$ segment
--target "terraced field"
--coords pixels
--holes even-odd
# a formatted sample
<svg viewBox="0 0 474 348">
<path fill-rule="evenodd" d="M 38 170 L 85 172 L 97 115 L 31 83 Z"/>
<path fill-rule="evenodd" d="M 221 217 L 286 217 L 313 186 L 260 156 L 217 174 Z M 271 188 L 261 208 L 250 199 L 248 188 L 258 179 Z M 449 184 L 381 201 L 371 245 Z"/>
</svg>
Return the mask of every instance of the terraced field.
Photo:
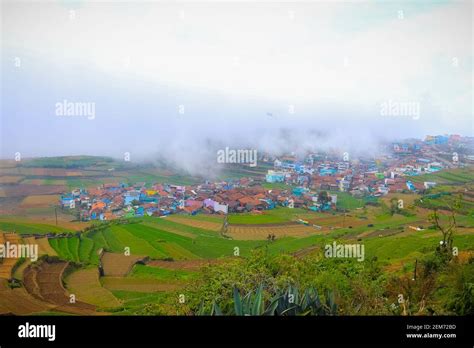
<svg viewBox="0 0 474 348">
<path fill-rule="evenodd" d="M 0 258 L 0 279 L 10 279 L 12 276 L 12 271 L 15 265 L 19 260 L 18 258 Z M 0 233 L 0 244 L 8 243 L 17 245 L 23 242 L 22 241 L 19 235 L 11 233 Z"/>
<path fill-rule="evenodd" d="M 410 177 L 410 180 L 417 182 L 422 182 L 427 181 L 436 182 L 439 184 L 460 185 L 474 182 L 474 170 L 471 168 L 463 168 L 461 169 L 444 170 L 439 172 L 417 176 Z"/>
<path fill-rule="evenodd" d="M 40 238 L 32 237 L 24 237 L 23 240 L 25 243 L 33 245 L 38 245 L 38 250 L 39 256 L 46 255 L 53 256 L 57 256 L 57 252 L 53 249 L 49 243 L 48 238 L 44 237 Z"/>
<path fill-rule="evenodd" d="M 139 256 L 133 255 L 127 256 L 123 254 L 104 252 L 101 258 L 101 263 L 103 270 L 105 276 L 110 276 L 114 277 L 126 276 L 130 272 L 132 268 L 137 262 L 142 261 L 147 256 Z"/>
<path fill-rule="evenodd" d="M 229 226 L 227 234 L 235 240 L 266 240 L 269 235 L 273 235 L 277 238 L 292 237 L 305 237 L 322 233 L 316 229 L 316 228 L 295 223 L 290 225 L 270 226 L 265 225 L 245 226 L 246 225 L 238 226 Z"/>
<path fill-rule="evenodd" d="M 61 262 L 53 263 L 43 262 L 39 266 L 27 268 L 24 273 L 24 286 L 28 293 L 39 300 L 54 305 L 55 310 L 68 313 L 82 315 L 96 315 L 95 306 L 79 301 L 72 303 L 62 283 L 62 278 L 64 271 L 69 264 L 66 262 Z"/>
<path fill-rule="evenodd" d="M 20 218 L 16 219 L 6 218 L 7 219 L 0 218 L 0 230 L 8 232 L 14 232 L 20 234 L 37 234 L 60 233 L 67 233 L 72 232 L 72 229 L 66 228 L 64 227 L 51 225 L 42 223 L 30 222 L 25 222 L 25 219 Z"/>
<path fill-rule="evenodd" d="M 0 315 L 5 314 L 22 315 L 26 315 L 43 312 L 52 309 L 54 306 L 39 300 L 33 297 L 27 292 L 25 288 L 20 288 L 10 289 L 7 284 L 6 280 L 0 278 Z"/>
<path fill-rule="evenodd" d="M 97 268 L 93 267 L 91 268 L 83 269 L 76 271 L 69 276 L 66 280 L 68 291 L 76 296 L 77 300 L 92 304 L 101 308 L 111 308 L 119 306 L 121 303 L 111 292 L 104 288 L 102 286 L 99 279 L 99 272 Z"/>
<path fill-rule="evenodd" d="M 395 271 L 411 266 L 414 261 L 433 249 L 439 241 L 439 233 L 434 230 L 414 231 L 408 225 L 429 227 L 427 219 L 428 209 L 416 207 L 416 216 L 391 215 L 379 207 L 372 206 L 361 209 L 358 201 L 351 201 L 348 197 L 339 196 L 343 205 L 352 207 L 346 215 L 339 212 L 327 213 L 316 213 L 301 209 L 276 208 L 261 214 L 248 214 L 230 215 L 227 233 L 225 237 L 220 234 L 223 222 L 223 217 L 198 214 L 197 216 L 177 215 L 164 218 L 146 217 L 129 219 L 127 224 L 112 225 L 69 237 L 45 238 L 23 237 L 24 242 L 38 245 L 40 254 L 56 255 L 62 260 L 81 264 L 82 268 L 66 277 L 66 289 L 62 288 L 61 278 L 65 262 L 55 265 L 32 266 L 29 260 L 16 268 L 14 275 L 18 279 L 23 279 L 25 288 L 9 289 L 4 282 L 0 292 L 0 313 L 24 314 L 57 311 L 72 314 L 97 314 L 97 308 L 104 311 L 116 308 L 118 314 L 141 314 L 140 309 L 149 301 L 161 301 L 163 294 L 185 288 L 196 277 L 203 266 L 232 260 L 236 249 L 241 257 L 247 257 L 252 249 L 265 248 L 269 254 L 290 253 L 301 255 L 308 253 L 321 252 L 326 244 L 336 240 L 346 243 L 365 243 L 366 260 L 376 256 L 388 269 Z M 88 225 L 79 223 L 80 228 L 67 228 L 10 218 L 0 220 L 0 227 L 20 234 L 57 232 L 72 232 Z M 461 226 L 455 237 L 455 245 L 465 253 L 473 252 L 474 233 L 472 216 L 463 215 L 457 220 Z M 417 195 L 400 195 L 407 204 L 412 205 Z M 69 293 L 73 293 L 79 302 L 72 306 L 68 303 Z M 13 266 L 6 263 L 4 277 L 10 277 Z M 101 262 L 105 276 L 99 277 L 98 267 Z M 309 226 L 297 223 L 298 218 L 309 222 Z M 269 242 L 267 238 L 269 234 L 276 235 L 276 240 Z M 124 248 L 130 248 L 131 256 L 124 256 Z M 18 306 L 11 303 L 16 297 L 20 300 Z M 150 258 L 143 264 L 136 264 L 145 257 Z M 390 195 L 383 199 L 388 205 Z M 105 251 L 100 260 L 99 251 Z M 0 264 L 0 278 L 3 273 Z"/>
<path fill-rule="evenodd" d="M 183 225 L 194 227 L 206 230 L 215 231 L 219 231 L 222 227 L 222 223 L 209 221 L 205 221 L 196 219 L 191 219 L 185 218 L 181 216 L 171 216 L 166 219 L 175 222 L 176 222 Z"/>
<path fill-rule="evenodd" d="M 150 292 L 157 292 L 174 291 L 185 286 L 185 284 L 178 282 L 172 282 L 168 281 L 164 282 L 153 279 L 145 279 L 122 277 L 102 277 L 101 280 L 103 287 L 111 291 L 115 291 L 119 290 L 149 293 Z"/>
</svg>

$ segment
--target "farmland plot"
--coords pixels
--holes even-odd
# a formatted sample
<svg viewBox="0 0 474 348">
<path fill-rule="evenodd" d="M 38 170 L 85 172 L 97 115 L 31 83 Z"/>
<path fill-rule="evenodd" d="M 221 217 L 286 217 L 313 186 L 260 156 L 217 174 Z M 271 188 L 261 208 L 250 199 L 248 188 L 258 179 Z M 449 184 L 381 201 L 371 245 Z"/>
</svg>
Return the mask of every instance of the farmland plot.
<svg viewBox="0 0 474 348">
<path fill-rule="evenodd" d="M 0 315 L 5 314 L 23 315 L 27 315 L 35 313 L 47 311 L 49 309 L 53 308 L 53 305 L 43 302 L 29 295 L 27 291 L 23 288 L 19 288 L 11 289 L 7 286 L 6 280 L 0 279 Z"/>
<path fill-rule="evenodd" d="M 305 237 L 322 233 L 313 227 L 307 226 L 300 224 L 294 224 L 290 225 L 277 225 L 267 226 L 263 225 L 251 226 L 229 226 L 227 234 L 237 240 L 263 240 L 267 239 L 269 235 L 275 235 L 276 238 L 289 237 Z"/>
<path fill-rule="evenodd" d="M 82 315 L 96 315 L 95 306 L 77 300 L 74 304 L 70 302 L 70 298 L 62 284 L 62 278 L 64 271 L 69 264 L 66 262 L 53 263 L 43 262 L 40 266 L 27 268 L 24 273 L 24 285 L 29 294 L 40 300 L 54 305 L 55 310 L 68 313 Z"/>
<path fill-rule="evenodd" d="M 128 274 L 131 270 L 134 264 L 144 259 L 144 256 L 132 256 L 134 255 L 127 256 L 123 254 L 105 252 L 102 256 L 101 261 L 105 277 L 106 276 L 124 276 Z"/>
<path fill-rule="evenodd" d="M 99 279 L 99 272 L 97 268 L 88 268 L 79 270 L 73 273 L 66 279 L 68 291 L 76 295 L 77 300 L 92 304 L 102 308 L 111 308 L 119 306 L 121 303 L 111 292 L 104 288 L 102 286 Z"/>
</svg>

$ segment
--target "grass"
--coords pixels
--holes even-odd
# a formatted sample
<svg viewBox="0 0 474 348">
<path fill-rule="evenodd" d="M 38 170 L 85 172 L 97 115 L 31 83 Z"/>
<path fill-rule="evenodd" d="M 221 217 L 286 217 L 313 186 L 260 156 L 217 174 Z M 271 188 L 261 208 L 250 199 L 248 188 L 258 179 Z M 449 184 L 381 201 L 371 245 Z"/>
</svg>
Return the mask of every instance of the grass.
<svg viewBox="0 0 474 348">
<path fill-rule="evenodd" d="M 426 237 L 426 231 L 411 234 L 411 235 L 383 237 L 378 238 L 376 237 L 368 239 L 364 241 L 366 254 L 366 258 L 370 258 L 376 256 L 379 260 L 383 260 L 393 262 L 401 259 L 410 258 L 410 255 L 421 255 L 433 252 L 439 243 L 441 236 L 436 236 Z M 460 250 L 474 250 L 474 235 L 455 235 L 453 245 L 457 247 Z"/>
<path fill-rule="evenodd" d="M 0 230 L 7 232 L 15 232 L 21 234 L 37 234 L 60 233 L 68 233 L 73 231 L 63 227 L 45 224 L 35 223 L 31 223 L 23 222 L 15 220 L 0 220 Z"/>
<path fill-rule="evenodd" d="M 341 209 L 352 210 L 358 208 L 364 207 L 364 200 L 362 199 L 356 198 L 346 192 L 337 192 L 337 205 L 336 203 L 337 208 Z"/>
<path fill-rule="evenodd" d="M 59 168 L 81 168 L 85 167 L 92 166 L 102 163 L 112 163 L 113 159 L 107 157 L 85 156 L 65 156 L 63 157 L 46 157 L 30 159 L 23 161 L 22 166 L 27 167 Z"/>
<path fill-rule="evenodd" d="M 193 272 L 181 270 L 172 270 L 156 267 L 154 267 L 143 265 L 138 264 L 133 267 L 132 271 L 129 275 L 129 277 L 143 279 L 147 279 L 170 280 L 190 280 L 196 276 L 196 272 Z"/>
<path fill-rule="evenodd" d="M 314 215 L 306 210 L 297 208 L 293 209 L 282 207 L 277 207 L 277 208 L 270 210 L 265 211 L 264 213 L 258 215 L 249 213 L 239 214 L 233 214 L 229 215 L 228 222 L 231 224 L 275 224 L 289 222 L 294 221 L 300 218 L 308 217 Z"/>
<path fill-rule="evenodd" d="M 145 293 L 141 292 L 120 290 L 115 290 L 111 292 L 116 298 L 122 301 L 121 311 L 114 312 L 117 315 L 143 315 L 143 307 L 153 305 L 159 305 L 163 303 L 169 296 L 169 294 L 161 292 L 149 293 Z"/>
<path fill-rule="evenodd" d="M 281 190 L 290 190 L 297 186 L 289 185 L 288 185 L 284 183 L 268 183 L 266 182 L 262 184 L 262 187 L 268 190 L 278 189 Z"/>
<path fill-rule="evenodd" d="M 439 184 L 445 184 L 452 185 L 463 184 L 471 182 L 474 182 L 474 170 L 471 168 L 458 168 L 460 169 L 444 170 L 439 172 L 410 177 L 409 179 L 415 182 L 419 182 L 430 181 L 435 182 Z"/>
</svg>

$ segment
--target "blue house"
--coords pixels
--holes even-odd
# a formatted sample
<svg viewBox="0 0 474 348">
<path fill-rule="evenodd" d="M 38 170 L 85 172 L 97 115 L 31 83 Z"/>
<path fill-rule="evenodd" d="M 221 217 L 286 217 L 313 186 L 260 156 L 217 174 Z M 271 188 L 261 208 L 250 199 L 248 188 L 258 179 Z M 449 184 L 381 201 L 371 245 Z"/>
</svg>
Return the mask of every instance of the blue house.
<svg viewBox="0 0 474 348">
<path fill-rule="evenodd" d="M 281 172 L 277 172 L 272 170 L 269 170 L 266 176 L 266 182 L 271 183 L 285 182 L 285 174 Z"/>
<path fill-rule="evenodd" d="M 144 208 L 141 206 L 137 208 L 135 212 L 135 215 L 138 216 L 144 216 Z"/>
<path fill-rule="evenodd" d="M 62 206 L 67 206 L 68 208 L 73 200 L 74 200 L 73 197 L 69 196 L 61 196 L 61 202 Z"/>
<path fill-rule="evenodd" d="M 292 190 L 292 193 L 297 196 L 301 196 L 306 190 L 305 188 L 301 187 L 297 187 Z"/>
<path fill-rule="evenodd" d="M 436 136 L 435 137 L 435 144 L 447 144 L 449 139 L 449 137 L 448 136 L 438 135 Z"/>
<path fill-rule="evenodd" d="M 322 176 L 334 175 L 336 173 L 336 169 L 332 168 L 321 168 L 319 171 L 319 175 Z"/>
<path fill-rule="evenodd" d="M 416 189 L 412 182 L 411 181 L 407 181 L 406 184 L 408 189 L 412 191 L 415 191 Z"/>
</svg>

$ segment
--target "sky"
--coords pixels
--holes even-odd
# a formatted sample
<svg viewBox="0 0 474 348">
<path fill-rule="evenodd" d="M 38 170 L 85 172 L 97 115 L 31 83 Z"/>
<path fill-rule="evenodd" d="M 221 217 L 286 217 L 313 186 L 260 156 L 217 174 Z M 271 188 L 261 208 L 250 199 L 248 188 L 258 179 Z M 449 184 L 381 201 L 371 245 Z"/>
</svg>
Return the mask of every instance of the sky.
<svg viewBox="0 0 474 348">
<path fill-rule="evenodd" d="M 3 0 L 2 4 L 1 93 L 1 158 L 12 158 L 17 151 L 24 157 L 66 155 L 108 155 L 120 157 L 126 152 L 135 160 L 164 158 L 189 171 L 198 170 L 207 161 L 215 161 L 215 148 L 254 148 L 272 153 L 337 148 L 357 154 L 374 152 L 379 141 L 446 133 L 473 136 L 473 10 L 471 1 L 256 1 L 194 1 L 182 2 L 160 1 L 19 1 Z M 62 104 L 72 109 L 70 116 L 60 109 Z M 89 108 L 79 109 L 81 102 Z"/>
</svg>

